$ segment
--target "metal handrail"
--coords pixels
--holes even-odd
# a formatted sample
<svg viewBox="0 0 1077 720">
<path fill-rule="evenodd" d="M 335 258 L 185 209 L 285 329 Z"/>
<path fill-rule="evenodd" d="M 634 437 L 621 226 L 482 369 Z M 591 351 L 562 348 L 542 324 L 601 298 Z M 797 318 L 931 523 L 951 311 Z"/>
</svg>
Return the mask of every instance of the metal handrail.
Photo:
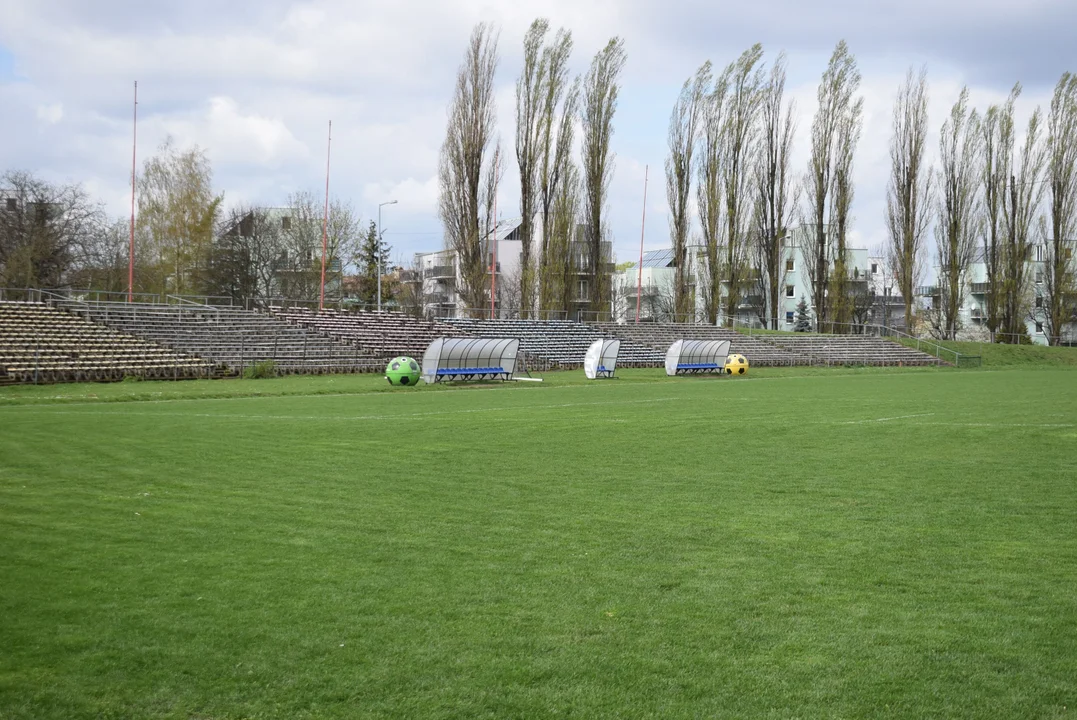
<svg viewBox="0 0 1077 720">
<path fill-rule="evenodd" d="M 180 296 L 169 295 L 165 295 L 166 302 L 169 299 L 178 301 L 178 303 L 183 304 L 192 305 L 201 309 L 210 309 L 219 313 L 219 308 L 212 306 L 192 301 Z"/>
<path fill-rule="evenodd" d="M 39 297 L 48 297 L 50 300 L 49 304 L 52 305 L 58 300 L 67 303 L 75 304 L 88 311 L 89 307 L 85 301 L 75 299 L 46 290 L 38 290 Z"/>
<path fill-rule="evenodd" d="M 890 334 L 917 342 L 917 351 L 924 352 L 922 346 L 927 346 L 935 349 L 935 357 L 941 360 L 941 353 L 946 352 L 951 353 L 954 358 L 953 364 L 959 367 L 961 357 L 965 356 L 963 353 L 943 346 L 935 342 L 916 337 L 902 331 L 893 328 L 876 325 L 864 325 L 864 329 L 871 328 Z M 882 332 L 878 336 L 883 337 Z"/>
</svg>

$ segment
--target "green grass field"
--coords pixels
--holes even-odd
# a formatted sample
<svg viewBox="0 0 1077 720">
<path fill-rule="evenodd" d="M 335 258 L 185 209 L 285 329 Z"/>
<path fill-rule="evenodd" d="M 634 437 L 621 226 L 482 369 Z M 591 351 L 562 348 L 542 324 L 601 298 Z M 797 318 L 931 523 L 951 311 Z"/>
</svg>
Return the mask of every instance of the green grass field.
<svg viewBox="0 0 1077 720">
<path fill-rule="evenodd" d="M 549 374 L 545 384 L 390 391 L 381 378 L 360 377 L 10 388 L 0 391 L 0 718 L 724 717 L 791 718 L 933 717 L 1070 718 L 1077 703 L 1077 372 L 1066 368 L 985 370 L 771 370 L 740 378 L 664 378 L 659 370 L 624 371 L 619 380 L 587 383 L 578 374 Z"/>
</svg>

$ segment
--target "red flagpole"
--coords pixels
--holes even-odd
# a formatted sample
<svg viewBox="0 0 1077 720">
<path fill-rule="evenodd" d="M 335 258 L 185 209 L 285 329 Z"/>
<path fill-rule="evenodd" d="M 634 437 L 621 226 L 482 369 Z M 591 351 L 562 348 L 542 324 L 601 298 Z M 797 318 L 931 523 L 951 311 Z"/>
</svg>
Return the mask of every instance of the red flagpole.
<svg viewBox="0 0 1077 720">
<path fill-rule="evenodd" d="M 331 119 L 329 122 L 329 133 L 327 147 L 327 161 L 326 180 L 325 207 L 323 219 L 323 250 L 321 268 L 321 276 L 319 310 L 324 310 L 326 261 L 327 253 L 327 233 L 329 193 L 330 156 L 331 150 Z"/>
<path fill-rule="evenodd" d="M 135 233 L 135 208 L 136 186 L 136 162 L 137 140 L 137 80 L 134 84 L 133 129 L 132 165 L 131 178 L 131 212 L 130 227 L 129 260 L 128 304 L 133 302 L 134 243 Z"/>
<path fill-rule="evenodd" d="M 494 188 L 493 209 L 494 218 L 491 269 L 491 319 L 495 319 L 497 252 L 497 184 L 495 179 Z M 495 178 L 497 177 L 499 162 L 499 146 L 495 152 L 495 169 L 494 167 Z"/>
<path fill-rule="evenodd" d="M 646 217 L 646 207 L 647 189 L 649 170 L 649 166 L 645 166 L 645 184 L 643 202 L 643 216 L 641 224 L 641 234 L 640 257 L 638 271 L 637 298 L 636 323 L 639 324 L 641 304 L 642 272 L 642 268 L 644 249 L 645 221 Z"/>
</svg>

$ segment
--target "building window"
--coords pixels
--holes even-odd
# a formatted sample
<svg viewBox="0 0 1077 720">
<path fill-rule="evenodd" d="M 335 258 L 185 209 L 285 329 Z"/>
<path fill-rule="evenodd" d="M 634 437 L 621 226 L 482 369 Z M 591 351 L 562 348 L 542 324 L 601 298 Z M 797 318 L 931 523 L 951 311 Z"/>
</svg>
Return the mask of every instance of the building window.
<svg viewBox="0 0 1077 720">
<path fill-rule="evenodd" d="M 871 273 L 875 275 L 878 271 L 878 264 L 876 263 L 872 263 L 871 266 Z"/>
<path fill-rule="evenodd" d="M 1042 322 L 1036 322 L 1035 326 L 1036 328 L 1036 333 L 1042 334 L 1043 332 L 1043 326 Z"/>
<path fill-rule="evenodd" d="M 1040 295 L 1035 298 L 1035 307 L 1038 308 L 1042 308 L 1043 306 L 1043 299 Z"/>
<path fill-rule="evenodd" d="M 785 320 L 787 324 L 794 324 L 794 311 L 787 311 L 786 314 Z"/>
<path fill-rule="evenodd" d="M 787 259 L 786 264 L 786 272 L 793 272 L 795 268 L 795 264 L 793 259 Z"/>
<path fill-rule="evenodd" d="M 795 298 L 795 286 L 791 285 L 787 285 L 785 291 L 785 298 Z"/>
<path fill-rule="evenodd" d="M 1037 284 L 1041 284 L 1043 281 L 1043 271 L 1041 270 L 1036 270 L 1035 280 Z"/>
<path fill-rule="evenodd" d="M 291 229 L 291 217 L 287 216 L 281 217 L 281 228 L 286 231 Z"/>
<path fill-rule="evenodd" d="M 15 212 L 17 209 L 17 200 L 14 198 L 6 198 L 6 207 L 7 211 L 11 212 Z"/>
</svg>

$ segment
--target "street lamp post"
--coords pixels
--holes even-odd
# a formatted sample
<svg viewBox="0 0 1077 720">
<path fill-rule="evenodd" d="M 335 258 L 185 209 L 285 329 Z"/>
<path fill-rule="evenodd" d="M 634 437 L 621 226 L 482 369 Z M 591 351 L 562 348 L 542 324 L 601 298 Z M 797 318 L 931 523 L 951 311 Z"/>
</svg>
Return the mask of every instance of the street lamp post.
<svg viewBox="0 0 1077 720">
<path fill-rule="evenodd" d="M 377 285 L 377 310 L 379 314 L 382 310 L 382 290 L 381 286 L 382 272 L 382 236 L 381 209 L 383 206 L 397 204 L 396 199 L 379 204 L 378 208 L 377 247 L 377 264 L 378 268 Z"/>
</svg>

